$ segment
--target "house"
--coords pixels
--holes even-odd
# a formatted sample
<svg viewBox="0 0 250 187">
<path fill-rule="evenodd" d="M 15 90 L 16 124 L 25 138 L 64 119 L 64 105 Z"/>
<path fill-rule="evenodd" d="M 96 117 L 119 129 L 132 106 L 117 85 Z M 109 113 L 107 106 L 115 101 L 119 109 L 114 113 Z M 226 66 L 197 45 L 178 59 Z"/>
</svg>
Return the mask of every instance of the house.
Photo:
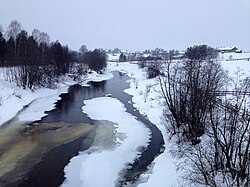
<svg viewBox="0 0 250 187">
<path fill-rule="evenodd" d="M 230 53 L 234 52 L 239 51 L 237 47 L 224 47 L 222 48 L 218 48 L 217 51 L 223 53 Z"/>
<path fill-rule="evenodd" d="M 237 49 L 235 52 L 236 53 L 242 53 L 242 50 Z"/>
</svg>

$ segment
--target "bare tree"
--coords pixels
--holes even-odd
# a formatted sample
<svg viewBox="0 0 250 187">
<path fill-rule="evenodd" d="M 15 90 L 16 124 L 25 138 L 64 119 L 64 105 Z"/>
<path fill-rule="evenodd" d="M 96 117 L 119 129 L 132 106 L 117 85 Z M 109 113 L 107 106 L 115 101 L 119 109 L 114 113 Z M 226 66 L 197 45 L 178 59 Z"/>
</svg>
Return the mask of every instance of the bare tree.
<svg viewBox="0 0 250 187">
<path fill-rule="evenodd" d="M 15 51 L 14 56 L 15 62 L 16 64 L 17 58 L 17 38 L 19 34 L 20 34 L 22 30 L 22 26 L 21 25 L 17 20 L 13 20 L 13 22 L 12 20 L 6 31 L 7 39 L 10 40 L 8 39 L 13 38 L 14 42 Z"/>
<path fill-rule="evenodd" d="M 38 29 L 34 29 L 32 32 L 33 39 L 38 43 L 39 46 L 40 43 L 40 36 L 41 34 L 39 30 Z"/>
<path fill-rule="evenodd" d="M 12 37 L 14 40 L 15 42 L 18 36 L 21 32 L 22 31 L 22 27 L 20 23 L 16 20 L 13 20 L 8 27 L 6 32 L 7 38 L 8 39 Z"/>
<path fill-rule="evenodd" d="M 88 52 L 88 50 L 86 46 L 87 45 L 82 45 L 79 50 L 80 55 L 81 54 L 86 54 L 84 53 Z"/>
<path fill-rule="evenodd" d="M 214 102 L 208 103 L 207 117 L 205 121 L 206 125 L 205 133 L 202 137 L 202 140 L 199 144 L 191 145 L 183 141 L 179 141 L 179 144 L 171 151 L 174 156 L 184 158 L 185 162 L 181 163 L 181 167 L 184 172 L 184 178 L 189 180 L 191 184 L 201 185 L 200 184 L 213 187 L 248 187 L 250 182 L 250 98 L 249 94 L 250 88 L 250 77 L 243 78 L 240 72 L 237 72 L 235 77 L 230 80 L 227 84 L 230 84 L 235 90 L 232 95 L 216 96 Z"/>
<path fill-rule="evenodd" d="M 39 36 L 39 39 L 38 44 L 41 50 L 41 63 L 44 64 L 45 64 L 46 50 L 48 47 L 50 43 L 50 38 L 48 34 L 44 32 L 41 32 Z"/>
<path fill-rule="evenodd" d="M 42 32 L 40 33 L 40 37 L 39 44 L 43 43 L 41 44 L 44 44 L 49 45 L 50 41 L 50 38 L 48 34 L 44 32 Z"/>
<path fill-rule="evenodd" d="M 208 122 L 210 126 L 203 138 L 203 141 L 199 144 L 191 148 L 192 151 L 184 151 L 182 152 L 189 160 L 190 165 L 186 169 L 186 176 L 192 183 L 203 184 L 210 186 L 219 187 L 225 186 L 230 187 L 248 187 L 250 183 L 250 115 L 249 98 L 248 94 L 250 86 L 250 79 L 243 80 L 241 93 L 228 97 L 228 96 L 218 102 L 216 107 L 211 107 L 210 109 Z"/>
<path fill-rule="evenodd" d="M 84 63 L 85 57 L 86 53 L 87 55 L 88 50 L 86 46 L 87 45 L 82 45 L 79 50 L 78 57 L 80 63 Z"/>
<path fill-rule="evenodd" d="M 188 139 L 196 142 L 192 142 L 197 144 L 196 139 L 205 132 L 205 124 L 210 103 L 214 103 L 215 96 L 215 92 L 223 86 L 223 81 L 224 73 L 219 64 L 215 61 L 209 61 L 203 60 L 207 58 L 203 57 L 195 59 L 197 58 L 188 59 L 180 63 L 175 64 L 170 61 L 166 65 L 166 70 L 161 74 L 160 79 L 161 92 L 166 103 L 167 108 L 165 113 L 165 117 L 169 120 L 171 120 L 171 125 L 169 130 L 174 134 L 178 132 L 183 134 Z"/>
</svg>

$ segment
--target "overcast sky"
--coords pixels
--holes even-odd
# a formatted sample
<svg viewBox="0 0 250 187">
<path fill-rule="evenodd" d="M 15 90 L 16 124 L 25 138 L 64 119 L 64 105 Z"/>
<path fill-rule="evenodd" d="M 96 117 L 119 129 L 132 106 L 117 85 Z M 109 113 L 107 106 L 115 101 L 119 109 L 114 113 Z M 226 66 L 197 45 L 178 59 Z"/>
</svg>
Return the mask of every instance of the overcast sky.
<svg viewBox="0 0 250 187">
<path fill-rule="evenodd" d="M 203 44 L 207 44 L 213 47 L 236 46 L 244 50 L 250 51 L 250 0 L 0 0 L 0 23 L 5 30 L 11 21 L 15 19 L 19 21 L 25 30 L 31 33 L 34 27 L 49 34 L 52 41 L 58 40 L 63 44 L 67 44 L 72 49 L 78 50 L 83 43 L 90 49 L 97 48 L 111 49 L 118 47 L 123 49 L 134 50 L 152 49 L 158 47 L 168 49 L 176 49 L 181 50 L 193 45 Z"/>
</svg>

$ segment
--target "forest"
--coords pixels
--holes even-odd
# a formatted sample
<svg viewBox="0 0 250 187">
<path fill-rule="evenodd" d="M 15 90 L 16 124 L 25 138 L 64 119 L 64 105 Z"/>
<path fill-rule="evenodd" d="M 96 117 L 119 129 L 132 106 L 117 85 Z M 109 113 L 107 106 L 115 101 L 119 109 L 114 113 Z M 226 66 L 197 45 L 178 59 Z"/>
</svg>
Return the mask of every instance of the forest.
<svg viewBox="0 0 250 187">
<path fill-rule="evenodd" d="M 67 45 L 62 45 L 59 41 L 51 42 L 48 34 L 44 32 L 40 32 L 38 29 L 34 29 L 31 35 L 22 28 L 21 24 L 17 21 L 13 20 L 8 27 L 5 34 L 0 29 L 0 67 L 5 67 L 5 79 L 11 82 L 15 82 L 19 86 L 25 89 L 33 89 L 40 86 L 49 87 L 53 87 L 53 84 L 58 81 L 58 79 L 61 75 L 70 74 L 76 79 L 82 74 L 86 74 L 88 69 L 94 70 L 100 73 L 102 69 L 106 67 L 106 63 L 107 57 L 105 51 L 101 49 L 96 49 L 92 51 L 87 50 L 86 46 L 82 46 L 79 51 L 70 50 Z"/>
</svg>

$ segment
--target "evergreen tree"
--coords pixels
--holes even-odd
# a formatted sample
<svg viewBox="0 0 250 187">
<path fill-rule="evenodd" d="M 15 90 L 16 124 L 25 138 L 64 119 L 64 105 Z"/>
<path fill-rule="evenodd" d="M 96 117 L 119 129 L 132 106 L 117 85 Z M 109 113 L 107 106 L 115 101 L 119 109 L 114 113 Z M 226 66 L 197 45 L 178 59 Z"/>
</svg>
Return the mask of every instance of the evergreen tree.
<svg viewBox="0 0 250 187">
<path fill-rule="evenodd" d="M 6 51 L 7 45 L 7 43 L 4 37 L 3 36 L 3 35 L 0 31 L 0 63 L 3 63 L 4 62 L 3 59 L 4 56 Z"/>
</svg>

